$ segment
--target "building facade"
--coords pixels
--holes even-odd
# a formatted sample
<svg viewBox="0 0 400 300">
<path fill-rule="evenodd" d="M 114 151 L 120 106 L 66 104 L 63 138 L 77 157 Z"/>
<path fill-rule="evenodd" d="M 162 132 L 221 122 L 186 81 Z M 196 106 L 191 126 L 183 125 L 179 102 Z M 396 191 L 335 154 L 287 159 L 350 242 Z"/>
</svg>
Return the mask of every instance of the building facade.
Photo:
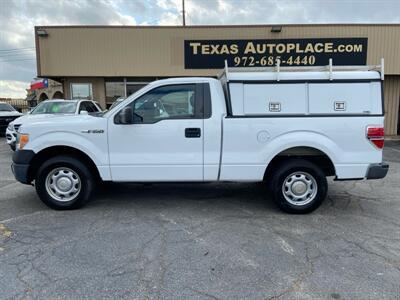
<svg viewBox="0 0 400 300">
<path fill-rule="evenodd" d="M 35 28 L 38 76 L 55 80 L 62 83 L 65 98 L 89 98 L 97 100 L 104 107 L 111 105 L 116 98 L 128 96 L 149 82 L 161 78 L 180 76 L 216 76 L 227 59 L 229 66 L 261 67 L 274 65 L 279 57 L 282 65 L 299 66 L 327 65 L 330 57 L 335 65 L 379 65 L 381 57 L 385 59 L 385 71 L 384 90 L 386 118 L 385 122 L 386 134 L 391 135 L 400 134 L 399 110 L 400 90 L 400 25 L 385 24 L 327 25 L 272 25 L 226 26 L 165 26 L 161 27 L 115 26 L 41 26 Z"/>
</svg>

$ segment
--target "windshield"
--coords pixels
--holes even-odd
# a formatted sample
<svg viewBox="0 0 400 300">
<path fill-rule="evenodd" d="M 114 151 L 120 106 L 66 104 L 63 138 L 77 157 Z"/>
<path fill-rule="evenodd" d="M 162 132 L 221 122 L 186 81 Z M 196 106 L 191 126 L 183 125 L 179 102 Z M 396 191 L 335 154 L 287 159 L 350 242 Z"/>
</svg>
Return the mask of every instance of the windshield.
<svg viewBox="0 0 400 300">
<path fill-rule="evenodd" d="M 71 114 L 75 113 L 77 105 L 77 102 L 72 102 L 58 101 L 56 102 L 42 102 L 38 104 L 35 109 L 32 110 L 31 114 Z"/>
<path fill-rule="evenodd" d="M 15 111 L 15 109 L 10 105 L 6 103 L 0 103 L 0 111 Z"/>
</svg>

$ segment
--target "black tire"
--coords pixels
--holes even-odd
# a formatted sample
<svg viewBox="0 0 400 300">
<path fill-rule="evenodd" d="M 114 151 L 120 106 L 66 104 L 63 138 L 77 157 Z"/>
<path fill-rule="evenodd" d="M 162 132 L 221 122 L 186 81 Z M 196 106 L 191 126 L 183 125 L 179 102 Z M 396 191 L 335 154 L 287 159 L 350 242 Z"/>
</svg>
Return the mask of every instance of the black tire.
<svg viewBox="0 0 400 300">
<path fill-rule="evenodd" d="M 12 151 L 15 151 L 16 149 L 16 145 L 14 144 L 10 144 L 10 147 Z"/>
<path fill-rule="evenodd" d="M 66 156 L 56 156 L 43 163 L 37 172 L 35 179 L 35 186 L 37 193 L 42 201 L 50 208 L 58 210 L 68 210 L 80 208 L 88 202 L 93 191 L 95 183 L 93 175 L 88 167 L 82 162 L 74 157 Z M 48 175 L 54 170 L 60 168 L 67 168 L 78 174 L 80 181 L 80 189 L 71 201 L 61 201 L 56 199 L 47 191 L 46 182 Z"/>
<path fill-rule="evenodd" d="M 328 188 L 326 177 L 323 171 L 317 166 L 315 164 L 303 159 L 291 159 L 282 163 L 277 167 L 271 183 L 272 193 L 273 199 L 280 209 L 288 213 L 297 214 L 304 214 L 312 212 L 320 206 L 326 197 Z M 304 193 L 303 204 L 301 200 L 297 201 L 292 199 L 286 199 L 291 197 L 291 195 L 284 196 L 284 190 L 289 193 L 287 185 L 292 186 L 295 181 L 296 183 L 297 177 L 304 176 L 305 180 L 310 184 L 310 193 Z M 316 189 L 313 183 L 316 182 Z M 296 206 L 293 202 L 297 202 Z M 290 178 L 295 178 L 294 181 Z M 287 179 L 288 177 L 288 181 L 284 181 Z M 284 186 L 284 183 L 288 184 Z"/>
</svg>

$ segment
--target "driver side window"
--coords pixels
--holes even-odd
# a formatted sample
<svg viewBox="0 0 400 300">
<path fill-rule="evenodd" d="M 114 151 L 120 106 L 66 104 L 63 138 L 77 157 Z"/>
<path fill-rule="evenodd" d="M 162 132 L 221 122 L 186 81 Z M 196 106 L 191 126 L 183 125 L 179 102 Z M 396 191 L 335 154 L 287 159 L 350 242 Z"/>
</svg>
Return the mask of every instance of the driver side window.
<svg viewBox="0 0 400 300">
<path fill-rule="evenodd" d="M 154 123 L 160 120 L 165 119 L 194 118 L 195 114 L 195 84 L 184 84 L 182 85 L 172 85 L 156 88 L 141 97 L 132 103 L 132 107 L 134 115 L 134 122 L 137 123 L 148 123 L 146 124 Z"/>
<path fill-rule="evenodd" d="M 81 102 L 80 104 L 79 111 L 77 112 L 81 113 L 83 111 L 87 111 L 86 104 L 85 102 Z"/>
</svg>

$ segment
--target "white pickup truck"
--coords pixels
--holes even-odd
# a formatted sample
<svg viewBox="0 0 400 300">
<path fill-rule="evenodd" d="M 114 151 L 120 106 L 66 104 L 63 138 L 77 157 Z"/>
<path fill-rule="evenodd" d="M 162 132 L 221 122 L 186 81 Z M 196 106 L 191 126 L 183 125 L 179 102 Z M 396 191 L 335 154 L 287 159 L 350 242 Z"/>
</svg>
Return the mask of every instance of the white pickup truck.
<svg viewBox="0 0 400 300">
<path fill-rule="evenodd" d="M 34 121 L 20 127 L 12 167 L 17 180 L 26 184 L 34 183 L 37 193 L 44 203 L 55 209 L 72 209 L 80 207 L 89 200 L 97 180 L 120 182 L 164 182 L 265 181 L 271 189 L 273 198 L 280 208 L 289 213 L 305 213 L 315 210 L 327 195 L 327 176 L 333 176 L 337 180 L 379 179 L 385 177 L 389 166 L 381 161 L 384 138 L 384 117 L 381 73 L 373 70 L 331 69 L 321 68 L 295 71 L 283 68 L 252 71 L 226 69 L 219 78 L 172 78 L 151 83 L 102 116 L 81 115 Z"/>
</svg>

